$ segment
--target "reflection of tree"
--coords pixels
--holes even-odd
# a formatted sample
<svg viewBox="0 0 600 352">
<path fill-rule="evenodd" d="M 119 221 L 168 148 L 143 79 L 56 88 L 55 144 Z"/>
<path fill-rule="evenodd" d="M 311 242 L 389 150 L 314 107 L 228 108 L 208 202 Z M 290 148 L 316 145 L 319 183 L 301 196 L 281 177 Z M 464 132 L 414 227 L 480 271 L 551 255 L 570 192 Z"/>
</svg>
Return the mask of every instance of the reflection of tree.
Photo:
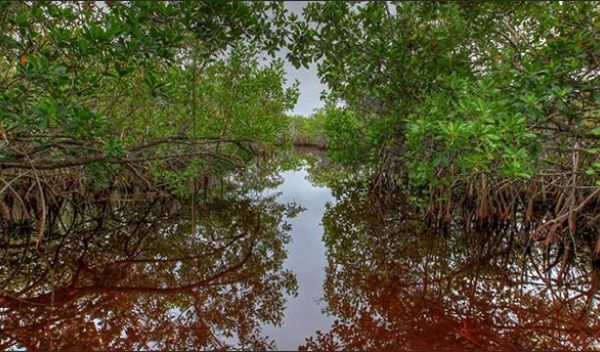
<svg viewBox="0 0 600 352">
<path fill-rule="evenodd" d="M 47 232 L 39 253 L 33 250 L 36 233 L 27 223 L 4 224 L 0 257 L 4 258 L 0 273 L 0 347 L 20 346 L 35 349 L 196 349 L 227 348 L 226 342 L 235 341 L 240 348 L 264 348 L 270 343 L 260 336 L 260 327 L 265 323 L 276 323 L 281 320 L 284 306 L 284 293 L 295 294 L 296 284 L 293 274 L 282 269 L 289 227 L 284 221 L 284 216 L 294 216 L 299 208 L 277 204 L 273 197 L 256 197 L 249 193 L 246 185 L 236 185 L 245 192 L 211 198 L 196 210 L 197 225 L 195 234 L 191 234 L 190 214 L 192 210 L 187 202 L 164 198 L 93 201 L 71 200 L 48 212 Z"/>
<path fill-rule="evenodd" d="M 428 234 L 424 223 L 411 219 L 411 212 L 403 202 L 389 197 L 369 196 L 353 183 L 333 190 L 337 198 L 336 204 L 328 208 L 323 220 L 328 257 L 327 277 L 324 286 L 328 312 L 337 318 L 329 332 L 320 332 L 308 339 L 303 348 L 330 350 L 397 350 L 472 349 L 479 350 L 582 349 L 599 348 L 597 341 L 600 334 L 600 308 L 593 298 L 597 294 L 598 272 L 582 254 L 583 246 L 578 246 L 580 253 L 563 271 L 560 282 L 561 263 L 552 267 L 550 257 L 536 245 L 528 251 L 522 237 L 510 229 L 474 233 L 457 225 L 446 235 Z"/>
</svg>

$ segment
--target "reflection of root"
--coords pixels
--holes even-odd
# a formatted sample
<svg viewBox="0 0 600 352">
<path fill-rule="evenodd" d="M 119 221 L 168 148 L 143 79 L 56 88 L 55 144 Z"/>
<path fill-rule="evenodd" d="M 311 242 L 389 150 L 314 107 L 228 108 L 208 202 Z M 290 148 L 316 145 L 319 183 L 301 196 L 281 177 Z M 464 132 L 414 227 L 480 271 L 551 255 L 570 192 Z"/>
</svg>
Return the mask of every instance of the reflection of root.
<svg viewBox="0 0 600 352">
<path fill-rule="evenodd" d="M 589 325 L 590 316 L 593 305 L 594 297 L 598 291 L 600 284 L 600 266 L 594 264 L 592 271 L 592 277 L 590 290 L 588 292 L 585 306 L 581 314 L 580 318 L 580 322 L 583 326 L 588 327 Z M 599 328 L 596 332 L 596 336 L 600 334 L 600 330 Z"/>
<path fill-rule="evenodd" d="M 546 272 L 550 271 L 553 268 L 559 263 L 565 251 L 565 247 L 563 242 L 562 241 L 558 243 L 558 250 L 556 255 L 552 263 L 549 263 L 545 269 Z M 546 244 L 546 249 L 545 251 L 546 255 L 550 255 L 551 245 L 552 247 L 552 242 L 548 244 L 544 243 Z"/>
<path fill-rule="evenodd" d="M 433 228 L 447 229 L 466 220 L 468 227 L 478 232 L 505 231 L 522 235 L 529 241 L 524 251 L 529 252 L 531 243 L 543 241 L 549 257 L 550 248 L 556 246 L 557 250 L 544 270 L 549 271 L 562 263 L 558 279 L 560 283 L 571 260 L 579 254 L 577 243 L 579 239 L 593 238 L 596 243 L 593 260 L 600 264 L 600 214 L 596 213 L 600 206 L 600 189 L 582 184 L 577 184 L 584 181 L 582 177 L 575 178 L 566 174 L 554 178 L 528 181 L 514 180 L 492 175 L 483 175 L 462 185 L 455 183 L 450 186 L 433 187 L 429 190 L 426 217 Z"/>
</svg>

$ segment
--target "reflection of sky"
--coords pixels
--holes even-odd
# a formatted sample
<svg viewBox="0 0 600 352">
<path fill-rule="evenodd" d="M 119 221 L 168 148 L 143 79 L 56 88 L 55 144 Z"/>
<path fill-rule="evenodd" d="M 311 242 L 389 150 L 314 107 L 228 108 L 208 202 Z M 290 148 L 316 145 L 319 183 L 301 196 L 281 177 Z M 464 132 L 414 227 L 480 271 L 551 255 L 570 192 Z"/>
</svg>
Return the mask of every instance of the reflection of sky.
<svg viewBox="0 0 600 352">
<path fill-rule="evenodd" d="M 292 227 L 292 242 L 287 246 L 288 252 L 288 258 L 285 264 L 285 268 L 293 271 L 298 279 L 299 289 L 297 298 L 288 297 L 283 324 L 281 327 L 268 326 L 264 328 L 263 335 L 275 340 L 279 350 L 296 350 L 306 337 L 313 336 L 316 330 L 328 331 L 332 320 L 321 313 L 324 304 L 317 302 L 323 298 L 323 284 L 325 277 L 326 258 L 324 245 L 322 241 L 323 230 L 320 224 L 325 208 L 325 203 L 334 200 L 328 188 L 313 187 L 306 178 L 309 174 L 304 170 L 281 173 L 285 182 L 274 191 L 281 192 L 278 200 L 284 203 L 294 202 L 306 209 L 295 218 L 288 220 Z"/>
</svg>

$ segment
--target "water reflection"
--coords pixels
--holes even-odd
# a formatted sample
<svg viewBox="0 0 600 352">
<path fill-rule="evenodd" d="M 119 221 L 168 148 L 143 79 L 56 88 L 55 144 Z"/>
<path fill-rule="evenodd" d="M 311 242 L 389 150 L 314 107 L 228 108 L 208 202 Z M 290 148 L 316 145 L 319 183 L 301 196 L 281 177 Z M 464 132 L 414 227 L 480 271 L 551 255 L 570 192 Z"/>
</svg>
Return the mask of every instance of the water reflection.
<svg viewBox="0 0 600 352">
<path fill-rule="evenodd" d="M 465 350 L 599 349 L 600 308 L 596 300 L 599 272 L 585 252 L 586 244 L 578 245 L 580 254 L 570 262 L 559 263 L 540 245 L 528 245 L 523 236 L 510 227 L 488 231 L 474 231 L 458 224 L 446 234 L 432 234 L 425 223 L 416 220 L 406 202 L 388 195 L 376 196 L 363 189 L 360 182 L 338 182 L 334 190 L 338 202 L 328 208 L 324 216 L 324 222 L 328 261 L 325 287 L 328 312 L 337 318 L 328 332 L 318 331 L 303 344 L 302 349 L 337 350 Z"/>
<path fill-rule="evenodd" d="M 328 188 L 311 185 L 307 179 L 309 175 L 303 168 L 299 170 L 282 172 L 284 183 L 276 189 L 280 193 L 279 200 L 285 203 L 290 202 L 296 202 L 306 209 L 298 216 L 290 221 L 292 228 L 292 240 L 287 246 L 289 255 L 284 266 L 296 274 L 299 286 L 298 296 L 287 300 L 283 325 L 276 327 L 270 326 L 263 329 L 264 334 L 276 340 L 278 350 L 296 350 L 306 337 L 313 333 L 317 329 L 326 329 L 330 327 L 332 322 L 330 318 L 322 313 L 323 305 L 323 283 L 325 276 L 324 270 L 327 263 L 324 244 L 321 240 L 323 232 L 320 224 L 326 203 L 334 201 Z"/>
<path fill-rule="evenodd" d="M 28 214 L 36 214 L 35 201 L 25 210 L 8 193 L 2 194 L 0 219 L 0 348 L 83 350 L 259 349 L 290 348 L 311 334 L 301 348 L 321 350 L 529 350 L 600 349 L 600 306 L 597 301 L 600 272 L 589 257 L 596 238 L 581 236 L 576 256 L 560 257 L 561 250 L 527 242 L 527 237 L 511 226 L 476 231 L 458 219 L 448 232 L 436 233 L 398 192 L 369 192 L 361 173 L 341 174 L 319 156 L 309 158 L 307 172 L 281 173 L 277 162 L 254 167 L 199 192 L 194 204 L 190 201 L 137 190 L 113 189 L 95 194 L 70 193 L 63 197 L 48 197 L 47 226 L 39 252 L 34 249 L 39 230 Z M 293 219 L 302 209 L 286 202 L 296 199 L 307 208 L 305 216 Z M 320 316 L 317 301 L 323 293 L 325 312 Z M 14 189 L 27 200 L 28 187 Z M 294 242 L 290 244 L 292 223 L 295 227 Z M 315 241 L 324 229 L 322 244 Z M 324 245 L 327 263 L 322 263 Z M 326 264 L 324 277 L 319 271 Z"/>
<path fill-rule="evenodd" d="M 281 182 L 276 176 L 258 173 L 223 185 L 221 195 L 208 197 L 205 202 L 194 206 L 197 223 L 194 230 L 190 222 L 191 202 L 154 196 L 125 194 L 114 191 L 102 199 L 65 199 L 50 207 L 45 238 L 38 253 L 33 249 L 37 229 L 27 220 L 16 222 L 3 221 L 1 250 L 2 262 L 0 277 L 0 348 L 10 348 L 78 350 L 103 349 L 265 349 L 274 346 L 260 334 L 262 324 L 281 322 L 286 295 L 294 295 L 297 289 L 295 278 L 291 272 L 283 268 L 290 227 L 283 219 L 294 217 L 300 209 L 293 205 L 284 205 L 275 201 L 275 196 L 258 196 L 263 188 Z M 263 180 L 259 185 L 252 183 L 257 179 Z"/>
</svg>

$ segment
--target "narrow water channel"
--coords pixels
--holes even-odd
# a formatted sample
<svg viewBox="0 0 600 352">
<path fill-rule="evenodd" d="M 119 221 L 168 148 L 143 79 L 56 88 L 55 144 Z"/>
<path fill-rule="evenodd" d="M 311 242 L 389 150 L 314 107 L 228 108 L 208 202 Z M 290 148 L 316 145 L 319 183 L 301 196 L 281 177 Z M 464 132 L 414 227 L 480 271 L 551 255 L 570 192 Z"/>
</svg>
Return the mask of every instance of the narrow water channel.
<svg viewBox="0 0 600 352">
<path fill-rule="evenodd" d="M 337 175 L 321 160 L 308 167 L 282 172 L 278 161 L 247 170 L 232 179 L 214 181 L 211 191 L 193 204 L 186 198 L 160 195 L 142 190 L 109 189 L 82 197 L 69 196 L 48 205 L 47 233 L 37 252 L 32 249 L 37 230 L 31 218 L 17 216 L 0 226 L 0 348 L 36 350 L 274 350 L 411 350 L 599 350 L 600 342 L 600 267 L 589 258 L 594 241 L 582 239 L 577 243 L 577 255 L 562 262 L 561 249 L 530 240 L 520 229 L 508 224 L 478 228 L 458 216 L 446 231 L 437 231 L 416 212 L 411 199 L 398 194 L 368 190 L 358 174 Z M 13 206 L 12 212 L 19 216 L 19 207 Z M 315 180 L 330 187 L 317 186 Z"/>
<path fill-rule="evenodd" d="M 323 296 L 323 284 L 325 277 L 325 269 L 327 264 L 324 243 L 322 242 L 323 230 L 321 222 L 325 209 L 325 204 L 334 200 L 328 188 L 315 186 L 307 180 L 308 172 L 304 169 L 297 171 L 289 171 L 281 173 L 284 182 L 273 191 L 280 193 L 278 201 L 286 203 L 294 202 L 306 209 L 296 217 L 289 220 L 292 227 L 291 237 L 292 241 L 287 245 L 288 256 L 285 267 L 293 271 L 296 275 L 298 281 L 299 289 L 297 297 L 288 297 L 283 325 L 279 327 L 269 326 L 264 329 L 264 334 L 274 339 L 277 343 L 277 347 L 283 350 L 295 350 L 304 342 L 305 338 L 312 335 L 317 330 L 327 331 L 333 320 L 322 312 L 324 307 Z"/>
</svg>

